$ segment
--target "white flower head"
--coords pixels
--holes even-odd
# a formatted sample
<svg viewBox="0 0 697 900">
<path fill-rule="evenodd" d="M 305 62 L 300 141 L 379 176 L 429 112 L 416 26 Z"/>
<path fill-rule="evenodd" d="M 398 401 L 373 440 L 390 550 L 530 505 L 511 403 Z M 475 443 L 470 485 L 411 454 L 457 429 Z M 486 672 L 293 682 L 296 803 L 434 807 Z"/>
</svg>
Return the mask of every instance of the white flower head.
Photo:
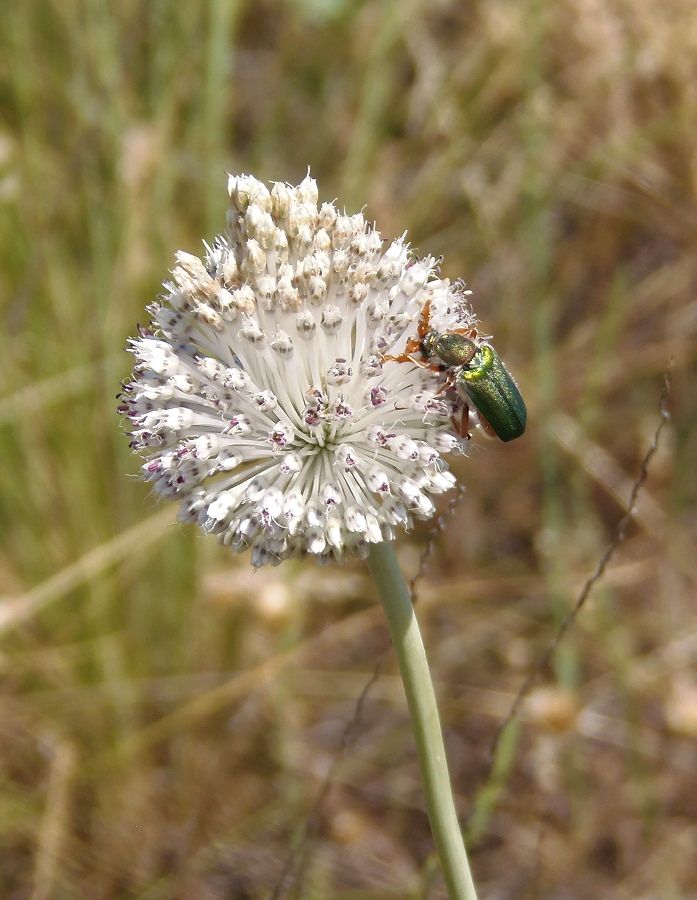
<svg viewBox="0 0 697 900">
<path fill-rule="evenodd" d="M 128 419 L 132 447 L 144 455 L 143 476 L 164 496 L 181 500 L 180 519 L 196 522 L 236 551 L 251 548 L 254 567 L 307 553 L 322 559 L 348 554 L 365 555 L 369 543 L 394 539 L 396 527 L 409 528 L 413 518 L 426 519 L 434 514 L 433 496 L 453 487 L 454 481 L 441 454 L 466 448 L 452 421 L 463 407 L 455 391 L 443 390 L 443 374 L 413 362 L 384 360 L 403 353 L 407 340 L 416 336 L 420 314 L 428 302 L 432 327 L 438 330 L 473 329 L 476 323 L 465 287 L 438 277 L 436 259 L 414 257 L 404 236 L 388 244 L 362 214 L 344 215 L 330 202 L 318 206 L 317 183 L 308 175 L 297 188 L 276 182 L 270 190 L 252 176 L 230 176 L 227 232 L 208 245 L 203 260 L 182 251 L 161 296 L 149 308 L 152 324 L 129 343 L 136 360 L 131 380 L 124 384 L 119 411 Z"/>
</svg>

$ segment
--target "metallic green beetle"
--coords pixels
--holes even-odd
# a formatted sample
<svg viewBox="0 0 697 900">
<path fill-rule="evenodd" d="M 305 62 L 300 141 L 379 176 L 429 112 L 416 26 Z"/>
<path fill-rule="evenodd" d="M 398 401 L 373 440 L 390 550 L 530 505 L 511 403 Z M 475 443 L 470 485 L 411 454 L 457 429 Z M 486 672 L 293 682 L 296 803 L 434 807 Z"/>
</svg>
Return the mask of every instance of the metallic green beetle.
<svg viewBox="0 0 697 900">
<path fill-rule="evenodd" d="M 404 353 L 398 356 L 387 355 L 382 359 L 400 362 L 410 361 L 446 373 L 447 380 L 441 391 L 453 386 L 458 389 L 466 402 L 461 421 L 452 423 L 463 438 L 467 433 L 469 404 L 477 410 L 483 428 L 506 442 L 522 436 L 526 428 L 527 414 L 525 403 L 514 381 L 495 350 L 487 343 L 477 343 L 471 338 L 477 336 L 474 330 L 464 331 L 438 332 L 430 328 L 430 302 L 426 302 L 421 312 L 418 328 L 418 337 L 407 340 Z M 414 358 L 413 353 L 421 352 L 423 361 Z"/>
<path fill-rule="evenodd" d="M 462 333 L 427 331 L 419 341 L 419 348 L 425 360 L 438 359 L 449 371 L 449 379 L 479 414 L 483 427 L 490 426 L 491 431 L 503 441 L 510 441 L 521 436 L 525 432 L 527 417 L 526 406 L 518 388 L 495 350 L 487 343 L 477 344 Z M 457 429 L 466 431 L 466 422 L 464 428 Z"/>
</svg>

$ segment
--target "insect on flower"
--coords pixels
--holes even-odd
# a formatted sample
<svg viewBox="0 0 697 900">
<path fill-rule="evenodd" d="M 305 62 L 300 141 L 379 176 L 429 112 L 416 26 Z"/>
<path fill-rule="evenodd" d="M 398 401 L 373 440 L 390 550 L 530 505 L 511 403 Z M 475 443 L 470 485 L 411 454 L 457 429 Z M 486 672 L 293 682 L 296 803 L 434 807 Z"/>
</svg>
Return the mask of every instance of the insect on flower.
<svg viewBox="0 0 697 900">
<path fill-rule="evenodd" d="M 143 456 L 142 475 L 161 496 L 180 501 L 180 520 L 195 523 L 235 551 L 250 549 L 254 567 L 308 554 L 322 561 L 347 555 L 368 556 L 370 545 L 394 539 L 397 531 L 436 514 L 435 497 L 456 484 L 444 455 L 466 451 L 468 410 L 471 405 L 504 441 L 520 435 L 525 427 L 525 407 L 514 383 L 491 347 L 479 338 L 464 284 L 440 277 L 434 257 L 417 258 L 403 236 L 388 242 L 362 214 L 346 215 L 332 203 L 319 203 L 317 183 L 309 175 L 298 185 L 264 183 L 249 175 L 230 175 L 226 230 L 205 247 L 203 259 L 181 250 L 161 292 L 148 309 L 152 320 L 128 345 L 135 359 L 132 375 L 123 385 L 118 409 L 127 424 L 131 447 Z M 382 364 L 387 360 L 412 361 L 411 365 Z"/>
<path fill-rule="evenodd" d="M 418 324 L 418 336 L 407 341 L 404 352 L 398 356 L 384 355 L 383 361 L 412 362 L 422 367 L 445 373 L 445 381 L 440 389 L 442 393 L 456 387 L 464 402 L 459 423 L 453 418 L 453 425 L 461 437 L 467 437 L 470 405 L 477 411 L 482 428 L 506 442 L 519 438 L 525 431 L 527 416 L 526 406 L 518 388 L 493 347 L 485 342 L 477 342 L 477 331 L 473 328 L 440 332 L 432 328 L 430 322 L 430 300 L 422 308 Z M 421 353 L 421 359 L 413 358 L 415 353 Z"/>
</svg>

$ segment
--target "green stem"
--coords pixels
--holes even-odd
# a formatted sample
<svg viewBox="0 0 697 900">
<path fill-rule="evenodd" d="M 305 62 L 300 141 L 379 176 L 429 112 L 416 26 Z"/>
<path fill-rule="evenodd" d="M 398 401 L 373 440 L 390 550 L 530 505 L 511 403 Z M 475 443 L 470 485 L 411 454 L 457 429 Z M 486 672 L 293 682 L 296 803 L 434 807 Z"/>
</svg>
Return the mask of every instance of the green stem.
<svg viewBox="0 0 697 900">
<path fill-rule="evenodd" d="M 435 695 L 424 647 L 411 600 L 410 592 L 399 568 L 391 543 L 371 544 L 368 565 L 377 585 L 398 659 L 416 742 L 430 824 L 451 900 L 476 900 L 476 892 L 470 869 L 453 799 Z"/>
</svg>

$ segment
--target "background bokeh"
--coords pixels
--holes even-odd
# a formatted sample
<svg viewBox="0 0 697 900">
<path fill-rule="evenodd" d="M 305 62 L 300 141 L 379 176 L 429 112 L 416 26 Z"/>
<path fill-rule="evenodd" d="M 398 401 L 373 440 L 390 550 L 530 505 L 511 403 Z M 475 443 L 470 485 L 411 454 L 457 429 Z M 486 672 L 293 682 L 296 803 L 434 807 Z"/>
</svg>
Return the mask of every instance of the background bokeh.
<svg viewBox="0 0 697 900">
<path fill-rule="evenodd" d="M 417 250 L 444 256 L 444 273 L 468 278 L 483 326 L 520 382 L 531 412 L 527 436 L 509 446 L 482 440 L 454 468 L 468 489 L 437 539 L 418 586 L 420 615 L 438 689 L 459 808 L 483 898 L 680 898 L 697 896 L 697 707 L 696 524 L 697 142 L 697 10 L 693 0 L 422 0 L 349 2 L 28 0 L 3 7 L 0 34 L 0 691 L 0 897 L 212 900 L 271 897 L 292 845 L 302 842 L 280 896 L 302 898 L 444 897 L 429 837 L 403 695 L 389 654 L 344 755 L 341 738 L 359 693 L 389 642 L 370 583 L 360 563 L 322 569 L 298 563 L 252 574 L 248 562 L 174 522 L 175 509 L 150 497 L 117 423 L 114 397 L 130 363 L 122 348 L 181 248 L 194 253 L 224 225 L 227 169 L 298 184 L 310 164 L 323 198 L 366 213 L 388 237 L 408 231 Z M 671 415 L 624 544 L 540 679 L 491 766 L 490 744 L 520 685 L 594 569 L 613 534 L 660 416 L 661 375 L 672 361 Z M 399 543 L 404 567 L 413 574 L 430 531 L 424 525 Z M 324 776 L 340 754 L 330 791 L 307 824 Z"/>
</svg>

